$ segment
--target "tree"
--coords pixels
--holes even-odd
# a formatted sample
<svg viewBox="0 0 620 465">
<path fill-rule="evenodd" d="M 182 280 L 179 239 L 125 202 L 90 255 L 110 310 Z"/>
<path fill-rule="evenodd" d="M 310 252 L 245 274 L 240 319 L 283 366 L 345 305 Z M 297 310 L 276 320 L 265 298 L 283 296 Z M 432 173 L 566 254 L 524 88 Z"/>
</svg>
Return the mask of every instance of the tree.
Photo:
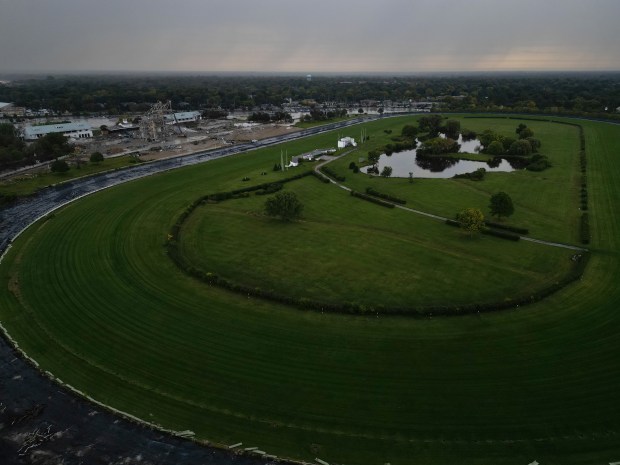
<svg viewBox="0 0 620 465">
<path fill-rule="evenodd" d="M 491 215 L 496 217 L 500 220 L 502 216 L 507 217 L 513 214 L 514 210 L 513 203 L 511 197 L 507 193 L 503 192 L 499 192 L 492 195 L 490 199 L 490 203 L 489 207 Z"/>
<path fill-rule="evenodd" d="M 63 173 L 68 171 L 69 169 L 69 165 L 63 160 L 59 160 L 57 159 L 51 163 L 50 168 L 51 172 L 56 173 Z"/>
<path fill-rule="evenodd" d="M 93 152 L 90 157 L 90 161 L 94 163 L 98 163 L 103 161 L 104 159 L 104 158 L 102 153 L 97 151 L 98 152 Z"/>
<path fill-rule="evenodd" d="M 418 133 L 418 129 L 416 126 L 410 125 L 406 125 L 402 128 L 401 133 L 401 137 L 406 137 L 411 139 L 415 139 Z"/>
<path fill-rule="evenodd" d="M 471 236 L 472 235 L 480 231 L 484 225 L 484 216 L 479 209 L 472 208 L 468 208 L 463 210 L 455 216 L 462 230 L 469 232 Z"/>
<path fill-rule="evenodd" d="M 381 172 L 381 176 L 384 177 L 390 177 L 392 173 L 393 170 L 392 167 L 388 166 L 384 166 L 384 167 Z"/>
<path fill-rule="evenodd" d="M 419 121 L 419 127 L 421 131 L 428 133 L 430 137 L 435 137 L 439 134 L 441 125 L 442 119 L 441 115 L 436 114 L 432 114 L 432 115 L 421 117 Z"/>
<path fill-rule="evenodd" d="M 368 163 L 372 165 L 376 165 L 379 161 L 381 154 L 378 150 L 373 150 L 368 152 Z"/>
<path fill-rule="evenodd" d="M 516 141 L 510 146 L 509 153 L 513 155 L 529 155 L 532 153 L 532 149 L 531 145 L 529 141 L 525 139 L 521 139 Z"/>
<path fill-rule="evenodd" d="M 530 138 L 534 136 L 534 133 L 530 128 L 526 127 L 525 128 L 518 132 L 520 140 L 521 139 L 525 139 Z"/>
<path fill-rule="evenodd" d="M 504 147 L 503 145 L 500 141 L 496 140 L 492 142 L 491 142 L 486 149 L 486 153 L 490 154 L 491 155 L 500 155 L 504 153 Z"/>
<path fill-rule="evenodd" d="M 445 132 L 447 137 L 449 137 L 453 139 L 458 139 L 459 134 L 461 129 L 461 125 L 459 121 L 457 120 L 448 120 L 446 123 L 445 128 Z"/>
<path fill-rule="evenodd" d="M 269 216 L 278 217 L 284 221 L 291 221 L 300 217 L 303 208 L 303 204 L 298 199 L 295 193 L 287 191 L 278 193 L 274 196 L 267 199 L 265 203 L 265 213 Z"/>
</svg>

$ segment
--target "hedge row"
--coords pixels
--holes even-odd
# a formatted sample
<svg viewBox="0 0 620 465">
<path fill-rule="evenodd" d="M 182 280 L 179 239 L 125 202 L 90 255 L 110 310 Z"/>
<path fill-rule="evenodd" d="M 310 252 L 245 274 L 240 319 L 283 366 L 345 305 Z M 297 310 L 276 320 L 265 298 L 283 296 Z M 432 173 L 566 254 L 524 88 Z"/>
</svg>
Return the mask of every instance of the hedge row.
<svg viewBox="0 0 620 465">
<path fill-rule="evenodd" d="M 264 183 L 233 190 L 215 193 L 204 196 L 197 201 L 199 203 L 202 201 L 221 201 L 235 198 L 246 197 L 248 196 L 244 194 L 256 191 L 263 191 L 273 189 L 277 189 L 272 192 L 276 192 L 279 189 L 273 186 L 279 184 L 281 190 L 282 184 L 284 184 L 308 176 L 312 174 L 312 170 L 308 170 L 293 176 L 279 180 L 277 183 Z"/>
<path fill-rule="evenodd" d="M 484 168 L 479 168 L 475 170 L 475 171 L 467 173 L 457 174 L 453 176 L 453 179 L 467 179 L 477 181 L 482 181 L 484 178 L 486 173 L 486 169 Z"/>
<path fill-rule="evenodd" d="M 324 166 L 319 169 L 323 172 L 323 173 L 332 178 L 340 182 L 345 182 L 346 178 L 343 176 L 339 175 L 333 171 L 330 167 L 326 166 Z"/>
<path fill-rule="evenodd" d="M 589 221 L 589 217 L 587 212 L 583 212 L 581 217 L 580 228 L 580 236 L 582 244 L 590 244 L 590 234 Z"/>
<path fill-rule="evenodd" d="M 255 191 L 255 195 L 266 195 L 274 193 L 280 191 L 283 187 L 284 186 L 280 183 L 273 183 L 269 185 L 266 188 Z"/>
<path fill-rule="evenodd" d="M 494 236 L 496 237 L 513 241 L 520 241 L 520 235 L 516 234 L 505 231 L 497 230 L 489 228 L 483 228 L 481 231 L 482 234 Z"/>
<path fill-rule="evenodd" d="M 486 227 L 481 230 L 481 234 L 489 235 L 500 238 L 515 241 L 520 241 L 520 235 L 504 231 L 500 231 Z M 446 219 L 445 224 L 455 227 L 460 227 L 460 223 L 458 221 L 450 219 Z M 487 222 L 484 223 L 488 226 L 490 224 Z"/>
<path fill-rule="evenodd" d="M 525 235 L 529 234 L 529 230 L 525 228 L 522 228 L 514 226 L 497 223 L 489 221 L 485 221 L 485 225 L 490 228 L 506 230 L 517 234 L 524 235 Z"/>
<path fill-rule="evenodd" d="M 393 196 L 389 194 L 382 193 L 378 191 L 371 187 L 367 187 L 366 190 L 366 194 L 396 203 L 404 205 L 405 203 L 406 205 L 406 200 Z"/>
<path fill-rule="evenodd" d="M 351 195 L 358 198 L 368 201 L 387 208 L 394 208 L 394 204 L 384 201 L 372 196 L 352 190 L 351 191 Z"/>
<path fill-rule="evenodd" d="M 322 182 L 328 184 L 330 183 L 330 180 L 327 178 L 321 175 L 317 172 L 313 170 L 311 173 L 313 176 Z"/>
</svg>

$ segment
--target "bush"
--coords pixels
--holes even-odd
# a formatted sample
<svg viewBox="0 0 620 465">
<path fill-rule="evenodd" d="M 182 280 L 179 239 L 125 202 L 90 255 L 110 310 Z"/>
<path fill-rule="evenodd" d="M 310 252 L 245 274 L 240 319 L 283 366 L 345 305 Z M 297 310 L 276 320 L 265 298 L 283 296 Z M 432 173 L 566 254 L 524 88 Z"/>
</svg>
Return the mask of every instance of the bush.
<svg viewBox="0 0 620 465">
<path fill-rule="evenodd" d="M 582 244 L 589 244 L 590 242 L 590 233 L 589 220 L 588 213 L 584 212 L 581 217 L 580 228 L 580 236 Z"/>
<path fill-rule="evenodd" d="M 486 173 L 486 169 L 484 168 L 479 168 L 474 171 L 469 173 L 458 174 L 453 176 L 453 179 L 460 179 L 458 178 L 468 179 L 476 181 L 482 181 L 484 178 Z"/>
<path fill-rule="evenodd" d="M 387 208 L 394 208 L 394 204 L 386 202 L 377 198 L 368 195 L 352 190 L 351 191 L 351 195 L 358 198 L 368 201 Z"/>
<path fill-rule="evenodd" d="M 513 241 L 517 241 L 521 240 L 519 235 L 504 231 L 500 231 L 493 229 L 487 228 L 483 228 L 481 232 L 482 232 L 482 234 L 494 236 L 500 238 L 509 240 Z"/>
<path fill-rule="evenodd" d="M 50 168 L 51 172 L 56 173 L 63 173 L 69 171 L 69 166 L 64 160 L 60 160 L 56 159 L 51 163 Z"/>
<path fill-rule="evenodd" d="M 546 156 L 537 154 L 530 158 L 530 163 L 526 167 L 527 170 L 537 172 L 542 171 L 552 166 L 550 162 Z"/>
<path fill-rule="evenodd" d="M 94 163 L 99 163 L 104 161 L 104 158 L 102 153 L 100 152 L 93 152 L 90 157 L 90 161 Z"/>
<path fill-rule="evenodd" d="M 331 181 L 327 178 L 320 175 L 320 174 L 313 170 L 311 173 L 313 176 L 322 182 L 326 184 L 329 184 L 330 182 Z"/>
<path fill-rule="evenodd" d="M 488 221 L 485 221 L 485 225 L 490 228 L 500 229 L 510 231 L 518 234 L 525 235 L 529 234 L 529 230 L 525 228 L 523 228 L 507 225 L 501 223 L 497 223 Z"/>
<path fill-rule="evenodd" d="M 329 167 L 328 166 L 324 166 L 319 169 L 323 172 L 323 173 L 332 178 L 340 182 L 344 182 L 346 178 L 343 176 L 339 175 L 335 172 Z"/>
<path fill-rule="evenodd" d="M 280 183 L 274 183 L 270 184 L 266 187 L 262 189 L 255 191 L 255 195 L 265 195 L 274 193 L 280 191 L 283 187 L 284 186 Z"/>
<path fill-rule="evenodd" d="M 378 191 L 371 187 L 367 187 L 366 190 L 366 194 L 396 203 L 404 205 L 405 203 L 406 205 L 406 200 L 393 196 L 389 194 L 382 193 Z"/>
</svg>

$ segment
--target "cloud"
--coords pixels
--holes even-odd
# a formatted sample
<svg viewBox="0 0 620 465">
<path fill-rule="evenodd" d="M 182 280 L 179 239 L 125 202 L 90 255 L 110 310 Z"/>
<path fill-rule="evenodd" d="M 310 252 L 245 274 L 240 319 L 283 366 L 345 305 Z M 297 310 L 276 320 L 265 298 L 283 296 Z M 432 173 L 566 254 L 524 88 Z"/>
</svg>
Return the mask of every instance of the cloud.
<svg viewBox="0 0 620 465">
<path fill-rule="evenodd" d="M 108 0 L 104 2 L 84 2 L 80 0 L 0 0 L 0 30 L 6 46 L 0 50 L 0 62 L 5 70 L 51 70 L 68 71 L 91 70 L 278 71 L 320 72 L 325 71 L 396 71 L 594 69 L 620 69 L 619 30 L 615 24 L 620 16 L 620 3 L 615 0 L 505 0 L 500 2 L 495 0 L 316 0 L 310 3 L 291 0 L 175 0 Z"/>
</svg>

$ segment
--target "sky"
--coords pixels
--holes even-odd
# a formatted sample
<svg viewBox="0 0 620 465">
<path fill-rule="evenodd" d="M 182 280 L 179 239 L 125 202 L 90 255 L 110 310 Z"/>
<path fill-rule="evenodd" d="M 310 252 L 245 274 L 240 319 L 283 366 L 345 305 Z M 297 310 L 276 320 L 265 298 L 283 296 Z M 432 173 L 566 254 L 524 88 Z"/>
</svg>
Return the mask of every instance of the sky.
<svg viewBox="0 0 620 465">
<path fill-rule="evenodd" d="M 0 0 L 0 72 L 174 71 L 189 72 L 349 73 L 487 71 L 620 70 L 620 0 L 182 0 Z"/>
</svg>

